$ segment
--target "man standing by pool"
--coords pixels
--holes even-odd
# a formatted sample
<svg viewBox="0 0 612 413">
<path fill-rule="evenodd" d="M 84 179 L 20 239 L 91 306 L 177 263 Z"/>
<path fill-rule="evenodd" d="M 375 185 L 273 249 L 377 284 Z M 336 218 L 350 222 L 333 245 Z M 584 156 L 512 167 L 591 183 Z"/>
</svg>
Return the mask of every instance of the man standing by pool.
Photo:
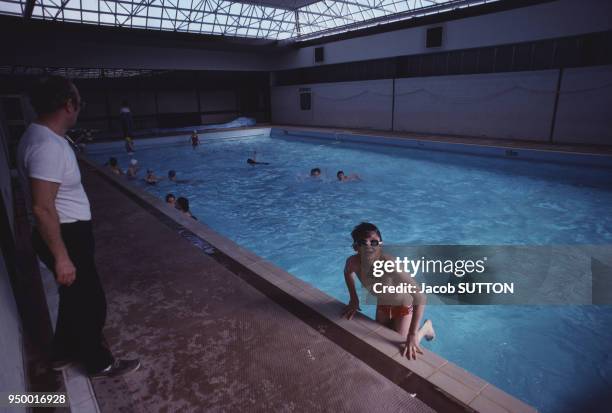
<svg viewBox="0 0 612 413">
<path fill-rule="evenodd" d="M 421 353 L 420 342 L 423 337 L 430 341 L 436 336 L 430 320 L 426 320 L 419 330 L 419 324 L 424 312 L 425 304 L 425 296 L 419 292 L 409 296 L 377 297 L 376 321 L 381 324 L 393 329 L 407 340 L 401 353 L 411 359 L 416 359 L 417 353 Z M 358 253 L 347 258 L 344 273 L 345 279 L 350 295 L 350 301 L 342 315 L 350 320 L 360 308 L 353 275 L 357 276 L 364 287 L 372 291 L 372 269 L 375 260 L 389 260 L 393 261 L 393 257 L 385 256 L 382 251 L 382 237 L 378 228 L 370 223 L 363 222 L 355 227 L 351 233 L 353 240 L 353 249 Z M 407 274 L 397 274 L 406 281 L 412 282 L 411 277 Z M 406 303 L 405 299 L 411 299 L 411 304 Z"/>
<path fill-rule="evenodd" d="M 75 362 L 81 363 L 91 377 L 113 377 L 136 370 L 140 365 L 139 360 L 115 360 L 104 342 L 102 332 L 106 317 L 106 297 L 96 269 L 94 258 L 94 242 L 89 201 L 82 185 L 80 172 L 73 148 L 64 137 L 67 130 L 75 125 L 83 103 L 75 84 L 60 76 L 52 76 L 37 84 L 31 95 L 31 102 L 38 116 L 22 136 L 18 150 L 18 167 L 29 213 L 34 218 L 33 245 L 40 258 L 54 274 L 59 285 L 60 301 L 51 357 L 53 368 L 60 370 Z"/>
</svg>

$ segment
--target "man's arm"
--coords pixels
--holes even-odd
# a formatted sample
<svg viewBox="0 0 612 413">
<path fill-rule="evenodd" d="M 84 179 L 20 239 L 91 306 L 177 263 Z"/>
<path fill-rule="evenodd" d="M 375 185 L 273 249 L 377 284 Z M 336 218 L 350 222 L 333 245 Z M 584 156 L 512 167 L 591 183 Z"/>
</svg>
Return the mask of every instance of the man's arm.
<svg viewBox="0 0 612 413">
<path fill-rule="evenodd" d="M 351 270 L 350 261 L 350 256 L 347 260 L 344 270 L 344 275 L 346 284 L 349 291 L 350 301 L 348 305 L 343 312 L 343 316 L 350 320 L 356 312 L 361 310 L 359 306 L 359 299 L 356 290 L 354 279 L 352 275 L 354 271 Z"/>
<path fill-rule="evenodd" d="M 30 178 L 30 182 L 32 198 L 32 210 L 37 222 L 37 228 L 43 240 L 47 245 L 55 260 L 55 271 L 58 283 L 68 286 L 74 282 L 76 275 L 76 269 L 70 259 L 63 241 L 61 237 L 59 217 L 55 205 L 55 200 L 60 184 L 35 178 Z"/>
</svg>

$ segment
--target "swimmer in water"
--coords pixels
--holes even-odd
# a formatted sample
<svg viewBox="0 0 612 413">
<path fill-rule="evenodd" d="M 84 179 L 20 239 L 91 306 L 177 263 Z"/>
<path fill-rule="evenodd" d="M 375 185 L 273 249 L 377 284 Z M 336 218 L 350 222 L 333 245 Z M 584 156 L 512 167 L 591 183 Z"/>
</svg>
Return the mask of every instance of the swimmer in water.
<svg viewBox="0 0 612 413">
<path fill-rule="evenodd" d="M 130 159 L 130 164 L 127 170 L 127 177 L 131 179 L 135 178 L 139 169 L 138 162 L 136 159 Z"/>
<path fill-rule="evenodd" d="M 175 183 L 180 184 L 187 183 L 191 182 L 189 180 L 177 179 L 177 176 L 176 171 L 172 170 L 168 171 L 168 180 Z"/>
<path fill-rule="evenodd" d="M 349 321 L 360 309 L 354 278 L 358 279 L 365 288 L 377 298 L 376 321 L 381 324 L 396 331 L 406 339 L 405 344 L 401 349 L 402 354 L 410 359 L 416 359 L 417 355 L 423 353 L 419 342 L 424 338 L 429 341 L 435 339 L 435 333 L 431 320 L 426 320 L 419 329 L 419 325 L 424 312 L 426 299 L 425 295 L 420 292 L 416 292 L 412 294 L 401 294 L 397 295 L 373 293 L 376 283 L 382 279 L 374 277 L 371 272 L 375 261 L 393 261 L 395 257 L 384 254 L 382 247 L 383 243 L 381 234 L 378 228 L 370 223 L 363 222 L 355 227 L 351 233 L 353 241 L 352 247 L 356 253 L 347 259 L 344 270 L 344 276 L 351 300 L 342 313 Z M 385 273 L 389 281 L 397 285 L 404 282 L 416 285 L 414 279 L 407 273 L 395 271 Z"/>
<path fill-rule="evenodd" d="M 131 137 L 127 136 L 125 139 L 125 148 L 128 154 L 131 155 L 135 152 L 134 142 L 133 141 Z"/>
<path fill-rule="evenodd" d="M 175 207 L 176 199 L 175 195 L 171 193 L 168 193 L 165 197 L 165 203 L 172 207 Z"/>
<path fill-rule="evenodd" d="M 354 173 L 348 176 L 344 174 L 345 173 L 341 170 L 337 172 L 337 178 L 339 182 L 341 182 L 356 181 L 361 180 L 360 176 Z"/>
<path fill-rule="evenodd" d="M 155 175 L 153 170 L 149 169 L 147 171 L 147 174 L 145 178 L 145 182 L 150 185 L 154 185 L 161 181 L 164 178 L 158 177 Z"/>
<path fill-rule="evenodd" d="M 123 170 L 118 166 L 117 158 L 111 157 L 107 163 L 111 172 L 117 175 L 122 175 L 124 174 Z"/>
<path fill-rule="evenodd" d="M 195 220 L 198 220 L 195 216 L 191 214 L 189 207 L 189 202 L 187 198 L 183 197 L 180 197 L 176 199 L 176 208 L 183 213 L 183 214 L 192 218 Z"/>
<path fill-rule="evenodd" d="M 198 134 L 196 130 L 193 130 L 193 132 L 190 138 L 191 140 L 191 144 L 193 149 L 195 150 L 198 145 L 200 144 L 200 142 Z"/>
<path fill-rule="evenodd" d="M 269 163 L 267 162 L 260 162 L 256 161 L 256 157 L 257 153 L 255 150 L 253 153 L 253 158 L 248 158 L 247 160 L 247 164 L 254 166 L 259 164 L 264 165 L 269 165 Z"/>
<path fill-rule="evenodd" d="M 311 177 L 313 177 L 317 178 L 321 176 L 321 172 L 320 168 L 316 167 L 316 168 L 311 169 L 310 174 Z"/>
</svg>

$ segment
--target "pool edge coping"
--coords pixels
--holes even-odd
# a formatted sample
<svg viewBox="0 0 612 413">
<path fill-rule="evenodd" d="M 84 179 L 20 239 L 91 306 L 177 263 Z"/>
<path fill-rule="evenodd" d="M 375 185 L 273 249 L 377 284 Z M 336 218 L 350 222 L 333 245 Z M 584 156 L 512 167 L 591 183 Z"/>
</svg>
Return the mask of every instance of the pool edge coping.
<svg viewBox="0 0 612 413">
<path fill-rule="evenodd" d="M 574 151 L 557 148 L 534 148 L 526 146 L 512 146 L 510 142 L 521 144 L 521 141 L 505 141 L 501 139 L 496 143 L 474 142 L 465 142 L 446 140 L 441 137 L 437 139 L 430 137 L 419 138 L 412 136 L 388 136 L 372 131 L 358 131 L 320 128 L 316 129 L 291 126 L 271 125 L 270 130 L 270 137 L 283 139 L 292 138 L 306 138 L 322 140 L 372 144 L 380 143 L 388 146 L 442 152 L 456 153 L 501 158 L 510 160 L 539 161 L 560 164 L 570 164 L 601 168 L 612 168 L 612 154 Z M 274 131 L 283 133 L 274 136 Z"/>
<path fill-rule="evenodd" d="M 426 349 L 418 360 L 409 360 L 400 355 L 400 350 L 395 342 L 404 342 L 403 338 L 395 332 L 382 326 L 363 314 L 359 314 L 354 320 L 349 321 L 341 317 L 341 310 L 345 304 L 278 267 L 273 263 L 240 246 L 233 241 L 213 230 L 204 223 L 185 216 L 176 210 L 168 208 L 164 201 L 118 177 L 100 166 L 83 154 L 79 154 L 79 159 L 96 172 L 142 202 L 146 203 L 163 215 L 194 234 L 211 245 L 234 262 L 247 268 L 262 279 L 271 283 L 296 300 L 363 343 L 373 347 L 402 368 L 420 377 L 449 398 L 465 408 L 478 412 L 504 412 L 511 413 L 538 412 L 535 408 L 453 363 Z"/>
</svg>

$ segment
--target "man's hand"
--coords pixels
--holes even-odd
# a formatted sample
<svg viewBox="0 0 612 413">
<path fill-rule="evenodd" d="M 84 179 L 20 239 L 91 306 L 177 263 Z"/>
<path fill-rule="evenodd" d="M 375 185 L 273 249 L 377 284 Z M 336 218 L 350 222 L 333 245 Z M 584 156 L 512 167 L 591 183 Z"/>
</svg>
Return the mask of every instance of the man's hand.
<svg viewBox="0 0 612 413">
<path fill-rule="evenodd" d="M 411 360 L 416 360 L 417 354 L 424 354 L 418 343 L 416 338 L 416 334 L 412 333 L 408 335 L 402 355 L 407 357 Z"/>
<path fill-rule="evenodd" d="M 346 319 L 351 320 L 357 311 L 361 311 L 360 307 L 358 302 L 351 301 L 345 308 L 342 314 L 342 316 L 348 318 Z"/>
<path fill-rule="evenodd" d="M 55 271 L 57 278 L 57 282 L 62 285 L 66 286 L 70 286 L 75 280 L 76 276 L 76 269 L 70 259 L 68 257 L 56 261 L 55 266 Z"/>
</svg>

